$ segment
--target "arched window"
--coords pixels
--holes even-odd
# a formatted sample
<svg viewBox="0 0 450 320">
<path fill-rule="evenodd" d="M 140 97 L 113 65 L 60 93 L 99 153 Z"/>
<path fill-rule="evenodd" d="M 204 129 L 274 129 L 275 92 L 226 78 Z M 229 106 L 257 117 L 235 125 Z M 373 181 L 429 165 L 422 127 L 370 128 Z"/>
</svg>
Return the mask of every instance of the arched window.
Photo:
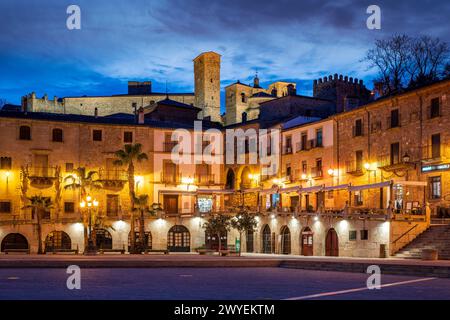
<svg viewBox="0 0 450 320">
<path fill-rule="evenodd" d="M 290 254 L 291 252 L 291 236 L 289 228 L 287 226 L 283 226 L 281 230 L 281 253 L 284 254 Z"/>
<path fill-rule="evenodd" d="M 266 224 L 263 229 L 262 236 L 262 252 L 265 253 L 272 253 L 272 239 L 270 227 Z"/>
<path fill-rule="evenodd" d="M 11 233 L 7 235 L 6 235 L 2 241 L 1 244 L 1 252 L 3 252 L 6 250 L 13 250 L 11 249 L 18 250 L 16 249 L 24 250 L 29 249 L 28 241 L 27 240 L 22 234 L 16 233 Z"/>
<path fill-rule="evenodd" d="M 31 140 L 31 128 L 28 126 L 20 126 L 19 133 L 19 139 L 22 140 Z"/>
<path fill-rule="evenodd" d="M 190 235 L 189 231 L 185 226 L 179 225 L 175 225 L 169 230 L 168 235 L 168 250 L 171 252 L 190 252 Z"/>
<path fill-rule="evenodd" d="M 105 249 L 107 250 L 112 249 L 112 237 L 110 233 L 107 230 L 103 229 L 94 229 L 93 232 L 93 236 L 94 236 L 97 249 L 102 250 L 100 249 Z"/>
<path fill-rule="evenodd" d="M 71 244 L 71 240 L 68 234 L 62 231 L 53 231 L 47 235 L 45 242 L 45 252 L 51 252 L 55 250 L 70 250 L 72 249 Z"/>
<path fill-rule="evenodd" d="M 52 141 L 55 142 L 63 142 L 63 130 L 58 128 L 56 128 L 52 130 Z"/>
</svg>

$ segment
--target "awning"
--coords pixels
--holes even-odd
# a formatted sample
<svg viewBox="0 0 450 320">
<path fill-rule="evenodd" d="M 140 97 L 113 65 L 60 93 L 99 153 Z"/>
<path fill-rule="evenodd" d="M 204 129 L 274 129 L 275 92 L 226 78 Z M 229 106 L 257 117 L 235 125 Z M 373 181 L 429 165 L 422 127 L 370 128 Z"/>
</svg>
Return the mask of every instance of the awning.
<svg viewBox="0 0 450 320">
<path fill-rule="evenodd" d="M 271 189 L 266 189 L 260 190 L 260 194 L 269 194 L 278 193 L 278 190 L 280 189 L 276 188 L 269 188 Z"/>
<path fill-rule="evenodd" d="M 235 193 L 235 190 L 229 189 L 197 189 L 196 193 L 199 194 L 231 194 Z"/>
<path fill-rule="evenodd" d="M 295 192 L 299 192 L 300 187 L 298 186 L 293 186 L 295 187 L 282 188 L 280 189 L 280 193 L 286 193 Z"/>
<path fill-rule="evenodd" d="M 350 186 L 347 184 L 341 184 L 343 185 L 332 186 L 328 186 L 323 188 L 323 191 L 330 191 L 337 190 L 346 189 Z"/>
<path fill-rule="evenodd" d="M 261 188 L 257 187 L 259 188 L 253 188 L 243 189 L 242 192 L 244 193 L 248 193 L 257 192 L 261 191 Z"/>
<path fill-rule="evenodd" d="M 299 191 L 299 193 L 312 193 L 321 191 L 323 189 L 323 185 L 319 185 L 321 186 L 316 186 L 304 188 L 300 188 Z"/>
<path fill-rule="evenodd" d="M 170 190 L 159 190 L 159 194 L 162 195 L 194 195 L 197 193 L 194 191 L 188 191 Z"/>
<path fill-rule="evenodd" d="M 350 191 L 358 191 L 368 189 L 374 189 L 379 188 L 388 187 L 391 185 L 391 181 L 387 181 L 385 182 L 376 183 L 372 184 L 369 184 L 357 186 L 349 186 L 348 189 Z"/>
<path fill-rule="evenodd" d="M 406 186 L 414 186 L 425 187 L 427 186 L 427 182 L 419 181 L 394 181 L 393 184 L 401 185 Z"/>
</svg>

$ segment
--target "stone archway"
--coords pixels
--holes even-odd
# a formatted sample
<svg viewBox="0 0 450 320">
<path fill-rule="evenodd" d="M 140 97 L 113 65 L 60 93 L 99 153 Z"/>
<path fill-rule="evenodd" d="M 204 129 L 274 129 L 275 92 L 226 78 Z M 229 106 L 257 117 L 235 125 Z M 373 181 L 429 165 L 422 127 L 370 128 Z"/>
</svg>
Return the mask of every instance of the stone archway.
<svg viewBox="0 0 450 320">
<path fill-rule="evenodd" d="M 228 169 L 226 177 L 226 182 L 225 189 L 227 189 L 231 190 L 235 189 L 235 183 L 236 183 L 235 179 L 235 175 L 234 171 L 230 168 L 231 169 Z"/>
<path fill-rule="evenodd" d="M 291 254 L 291 235 L 290 230 L 288 226 L 283 226 L 281 229 L 280 233 L 281 237 L 281 253 L 284 254 Z"/>
<path fill-rule="evenodd" d="M 6 250 L 27 250 L 29 249 L 29 245 L 27 240 L 26 237 L 19 233 L 11 233 L 7 235 L 6 235 L 2 241 L 1 244 L 1 252 L 3 252 Z"/>
<path fill-rule="evenodd" d="M 326 246 L 326 250 L 325 255 L 328 256 L 339 256 L 339 244 L 338 237 L 337 233 L 334 228 L 330 228 L 327 233 L 326 238 L 326 243 L 325 241 Z"/>
<path fill-rule="evenodd" d="M 263 228 L 262 235 L 262 253 L 272 253 L 272 238 L 271 231 L 269 225 L 266 224 Z"/>
</svg>

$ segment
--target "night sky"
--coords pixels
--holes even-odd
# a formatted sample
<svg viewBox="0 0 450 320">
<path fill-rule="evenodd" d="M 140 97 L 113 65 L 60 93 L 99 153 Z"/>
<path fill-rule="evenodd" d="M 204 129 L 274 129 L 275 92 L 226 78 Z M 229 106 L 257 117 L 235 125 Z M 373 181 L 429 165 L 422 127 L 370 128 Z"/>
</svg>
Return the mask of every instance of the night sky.
<svg viewBox="0 0 450 320">
<path fill-rule="evenodd" d="M 154 91 L 165 92 L 167 80 L 169 92 L 193 92 L 193 58 L 203 51 L 216 51 L 222 55 L 222 87 L 238 80 L 249 84 L 257 69 L 263 86 L 274 80 L 296 81 L 299 94 L 311 94 L 313 79 L 336 73 L 364 79 L 370 87 L 375 70 L 368 70 L 367 65 L 360 61 L 375 39 L 400 33 L 416 36 L 422 34 L 435 36 L 450 43 L 449 26 L 450 0 L 436 1 L 379 1 L 261 0 L 257 1 L 237 0 L 216 1 L 190 0 L 159 0 L 155 1 L 133 0 L 122 1 L 46 0 L 35 1 L 1 0 L 0 5 L 0 97 L 19 105 L 21 96 L 34 90 L 40 98 L 46 92 L 50 98 L 79 95 L 104 95 L 126 93 L 128 80 L 152 80 Z M 367 8 L 371 3 L 381 6 L 382 22 L 380 31 L 366 29 Z M 81 30 L 66 29 L 67 8 L 72 3 L 81 7 Z"/>
</svg>

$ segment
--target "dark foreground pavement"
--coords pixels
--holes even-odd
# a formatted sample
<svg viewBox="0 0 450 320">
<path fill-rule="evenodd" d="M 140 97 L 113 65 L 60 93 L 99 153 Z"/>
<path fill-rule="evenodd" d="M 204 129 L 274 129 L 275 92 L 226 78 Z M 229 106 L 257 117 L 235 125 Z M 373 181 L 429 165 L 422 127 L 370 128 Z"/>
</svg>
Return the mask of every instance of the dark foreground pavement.
<svg viewBox="0 0 450 320">
<path fill-rule="evenodd" d="M 81 269 L 81 290 L 69 290 L 66 286 L 67 277 L 66 270 L 58 268 L 48 269 L 29 268 L 27 269 L 0 269 L 0 299 L 134 299 L 167 300 L 178 299 L 182 300 L 213 299 L 229 300 L 254 299 L 382 299 L 450 299 L 450 279 L 423 278 L 391 275 L 382 275 L 381 282 L 384 287 L 378 290 L 366 290 L 367 274 L 326 271 L 319 271 L 277 268 L 131 268 L 124 269 L 118 268 L 109 269 L 105 268 Z"/>
</svg>

